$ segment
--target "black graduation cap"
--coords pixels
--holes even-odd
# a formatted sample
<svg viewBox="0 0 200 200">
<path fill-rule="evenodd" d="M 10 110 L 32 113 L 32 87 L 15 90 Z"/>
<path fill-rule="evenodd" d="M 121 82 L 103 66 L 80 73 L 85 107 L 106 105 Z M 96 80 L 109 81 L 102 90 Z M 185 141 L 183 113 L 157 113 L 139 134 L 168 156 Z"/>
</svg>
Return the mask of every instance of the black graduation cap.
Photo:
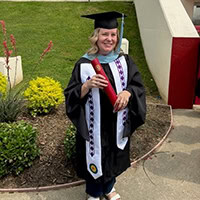
<svg viewBox="0 0 200 200">
<path fill-rule="evenodd" d="M 88 15 L 84 15 L 80 16 L 83 17 L 95 20 L 94 26 L 95 30 L 97 28 L 101 28 L 110 29 L 117 28 L 118 26 L 117 18 L 122 18 L 123 16 L 125 17 L 127 16 L 123 14 L 115 11 L 110 11 L 112 12 L 107 12 L 92 14 Z"/>
</svg>

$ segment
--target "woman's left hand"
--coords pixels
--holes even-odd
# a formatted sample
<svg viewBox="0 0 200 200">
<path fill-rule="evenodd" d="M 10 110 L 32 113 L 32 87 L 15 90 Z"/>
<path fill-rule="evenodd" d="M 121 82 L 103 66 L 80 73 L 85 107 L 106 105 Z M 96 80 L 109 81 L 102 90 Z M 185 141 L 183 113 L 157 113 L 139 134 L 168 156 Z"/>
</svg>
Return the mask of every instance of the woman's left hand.
<svg viewBox="0 0 200 200">
<path fill-rule="evenodd" d="M 125 90 L 121 92 L 117 95 L 117 99 L 114 105 L 114 112 L 117 112 L 124 109 L 128 105 L 129 99 L 131 95 L 131 93 Z"/>
</svg>

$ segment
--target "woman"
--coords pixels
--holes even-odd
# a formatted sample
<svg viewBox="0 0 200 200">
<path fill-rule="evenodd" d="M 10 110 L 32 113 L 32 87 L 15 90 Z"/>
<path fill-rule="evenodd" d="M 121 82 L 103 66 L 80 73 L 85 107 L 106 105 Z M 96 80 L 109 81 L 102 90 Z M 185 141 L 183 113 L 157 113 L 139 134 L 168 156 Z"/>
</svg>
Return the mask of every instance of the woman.
<svg viewBox="0 0 200 200">
<path fill-rule="evenodd" d="M 90 39 L 92 47 L 83 57 L 81 57 L 75 65 L 69 84 L 65 90 L 66 104 L 66 113 L 76 127 L 77 128 L 76 141 L 77 167 L 77 172 L 78 176 L 86 180 L 86 191 L 88 200 L 99 200 L 103 196 L 110 200 L 120 200 L 120 195 L 114 190 L 114 185 L 116 181 L 116 177 L 126 170 L 130 166 L 129 151 L 130 144 L 129 139 L 136 128 L 144 123 L 146 110 L 145 93 L 141 78 L 136 66 L 133 61 L 129 56 L 119 52 L 120 44 L 117 18 L 123 17 L 123 14 L 116 12 L 108 12 L 82 16 L 95 20 L 95 30 Z M 109 80 L 117 95 L 117 99 L 113 107 L 103 89 L 108 86 L 108 82 L 101 74 L 96 74 L 91 64 L 91 60 L 98 58 Z"/>
</svg>

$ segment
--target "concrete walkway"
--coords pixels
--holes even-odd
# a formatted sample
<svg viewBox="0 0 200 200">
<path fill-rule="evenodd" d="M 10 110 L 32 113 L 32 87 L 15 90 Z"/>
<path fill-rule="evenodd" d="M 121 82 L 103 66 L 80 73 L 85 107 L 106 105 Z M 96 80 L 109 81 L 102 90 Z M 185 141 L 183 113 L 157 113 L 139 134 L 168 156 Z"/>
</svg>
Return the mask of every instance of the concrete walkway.
<svg viewBox="0 0 200 200">
<path fill-rule="evenodd" d="M 200 200 L 200 109 L 186 110 L 178 110 L 173 110 L 174 124 L 174 128 L 171 132 L 168 137 L 160 148 L 158 152 L 153 155 L 152 158 L 140 163 L 137 168 L 130 168 L 118 178 L 116 188 L 119 192 L 122 200 Z M 12 193 L 0 193 L 0 200 L 85 200 L 84 185 L 56 190 L 52 190 L 44 192 Z"/>
</svg>

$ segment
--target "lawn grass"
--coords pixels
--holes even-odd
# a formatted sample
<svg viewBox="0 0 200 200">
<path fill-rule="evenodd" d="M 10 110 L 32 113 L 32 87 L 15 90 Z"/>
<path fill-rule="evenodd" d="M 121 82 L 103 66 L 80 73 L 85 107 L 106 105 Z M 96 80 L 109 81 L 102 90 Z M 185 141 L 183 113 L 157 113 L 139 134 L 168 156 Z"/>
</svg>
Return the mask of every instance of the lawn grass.
<svg viewBox="0 0 200 200">
<path fill-rule="evenodd" d="M 125 13 L 128 16 L 125 20 L 124 37 L 128 39 L 130 44 L 129 53 L 133 58 L 141 73 L 148 95 L 157 94 L 157 88 L 149 71 L 145 60 L 138 27 L 134 4 L 130 2 L 82 2 L 84 3 L 76 2 L 0 2 L 1 13 L 0 14 L 0 20 L 5 20 L 8 35 L 12 34 L 16 37 L 18 55 L 22 55 L 22 61 L 24 77 L 24 80 L 22 84 L 26 83 L 31 79 L 37 76 L 49 76 L 61 82 L 63 88 L 65 88 L 68 82 L 75 63 L 85 52 L 90 46 L 88 40 L 88 36 L 93 32 L 93 22 L 94 21 L 79 17 L 82 15 L 92 13 L 108 11 L 114 10 Z M 33 75 L 33 71 L 38 61 L 41 54 L 48 44 L 51 39 L 54 45 L 52 51 L 46 55 L 43 61 L 37 68 Z M 3 48 L 0 47 L 0 56 L 3 56 Z M 3 37 L 0 33 L 0 45 L 2 44 Z"/>
</svg>

